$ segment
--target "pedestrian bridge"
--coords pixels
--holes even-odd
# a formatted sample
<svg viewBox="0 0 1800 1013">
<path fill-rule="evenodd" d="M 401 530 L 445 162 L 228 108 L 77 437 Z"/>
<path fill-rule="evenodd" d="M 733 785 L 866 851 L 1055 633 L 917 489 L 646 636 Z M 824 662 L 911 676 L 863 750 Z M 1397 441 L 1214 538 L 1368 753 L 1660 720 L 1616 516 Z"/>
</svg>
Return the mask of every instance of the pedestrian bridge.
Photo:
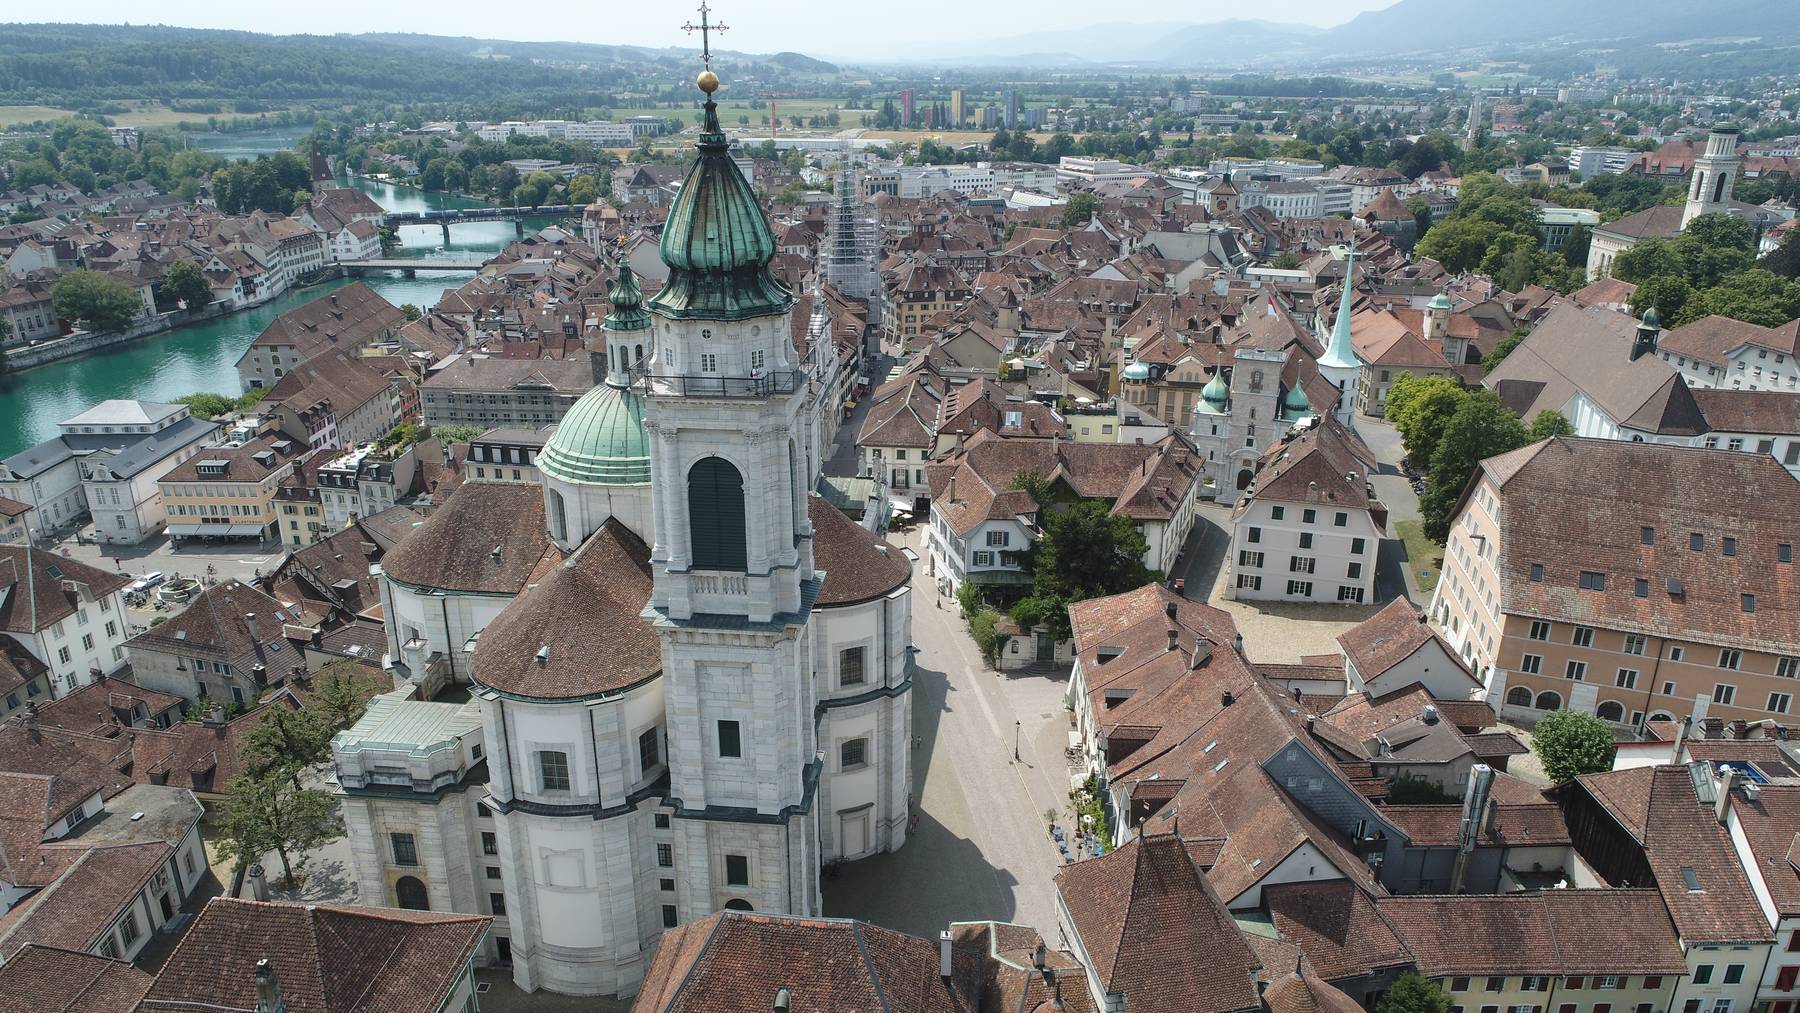
<svg viewBox="0 0 1800 1013">
<path fill-rule="evenodd" d="M 398 258 L 355 261 L 341 261 L 337 264 L 351 274 L 357 274 L 373 271 L 399 270 L 409 272 L 422 270 L 431 271 L 454 271 L 477 272 L 484 265 L 482 260 L 455 259 Z"/>
<path fill-rule="evenodd" d="M 567 214 L 580 210 L 576 205 L 561 204 L 533 207 L 481 207 L 412 211 L 386 212 L 384 219 L 387 225 L 424 224 L 446 224 L 471 221 L 513 220 L 530 217 L 553 217 Z"/>
</svg>

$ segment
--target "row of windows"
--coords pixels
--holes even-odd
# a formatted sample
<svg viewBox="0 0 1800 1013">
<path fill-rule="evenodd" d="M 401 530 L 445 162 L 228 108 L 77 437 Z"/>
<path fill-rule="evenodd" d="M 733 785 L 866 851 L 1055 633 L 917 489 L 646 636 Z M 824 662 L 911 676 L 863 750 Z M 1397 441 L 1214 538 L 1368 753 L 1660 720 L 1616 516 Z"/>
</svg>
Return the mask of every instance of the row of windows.
<svg viewBox="0 0 1800 1013">
<path fill-rule="evenodd" d="M 1252 526 L 1247 529 L 1246 541 L 1251 544 L 1261 544 L 1263 532 L 1262 527 Z M 1360 555 L 1366 551 L 1366 539 L 1359 537 L 1351 539 L 1351 554 Z M 1310 549 L 1314 545 L 1312 533 L 1303 531 L 1299 536 L 1298 546 L 1303 549 Z"/>
<path fill-rule="evenodd" d="M 1313 508 L 1303 508 L 1301 515 L 1301 523 L 1306 524 L 1316 523 L 1317 517 L 1317 510 Z M 1344 511 L 1335 511 L 1332 524 L 1337 527 L 1346 527 L 1348 522 L 1348 513 Z M 1275 520 L 1283 520 L 1285 516 L 1285 505 L 1272 505 L 1271 510 L 1271 517 Z"/>
</svg>

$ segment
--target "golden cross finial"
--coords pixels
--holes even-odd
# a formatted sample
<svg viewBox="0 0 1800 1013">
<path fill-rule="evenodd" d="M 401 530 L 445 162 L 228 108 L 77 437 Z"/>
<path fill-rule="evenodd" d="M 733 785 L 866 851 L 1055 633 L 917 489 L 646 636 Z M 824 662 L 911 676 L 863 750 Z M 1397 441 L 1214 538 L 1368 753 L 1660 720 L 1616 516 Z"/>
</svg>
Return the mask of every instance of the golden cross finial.
<svg viewBox="0 0 1800 1013">
<path fill-rule="evenodd" d="M 703 0 L 698 9 L 700 20 L 698 26 L 690 21 L 681 27 L 689 35 L 698 30 L 702 35 L 702 56 L 703 64 L 710 69 L 710 34 L 714 32 L 722 33 L 728 30 L 728 26 L 721 23 L 714 24 L 709 21 L 710 9 L 709 5 Z"/>
</svg>

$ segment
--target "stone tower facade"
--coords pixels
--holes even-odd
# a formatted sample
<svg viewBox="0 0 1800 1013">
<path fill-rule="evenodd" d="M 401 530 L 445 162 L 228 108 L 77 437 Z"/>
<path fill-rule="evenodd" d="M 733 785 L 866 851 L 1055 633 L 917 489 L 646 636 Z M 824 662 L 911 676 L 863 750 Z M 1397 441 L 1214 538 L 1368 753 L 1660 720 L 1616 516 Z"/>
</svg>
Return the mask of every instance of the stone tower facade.
<svg viewBox="0 0 1800 1013">
<path fill-rule="evenodd" d="M 1703 214 L 1725 211 L 1730 205 L 1733 187 L 1740 165 L 1736 150 L 1738 128 L 1722 124 L 1711 128 L 1703 154 L 1696 158 L 1681 224 L 1684 229 L 1695 218 Z"/>
</svg>

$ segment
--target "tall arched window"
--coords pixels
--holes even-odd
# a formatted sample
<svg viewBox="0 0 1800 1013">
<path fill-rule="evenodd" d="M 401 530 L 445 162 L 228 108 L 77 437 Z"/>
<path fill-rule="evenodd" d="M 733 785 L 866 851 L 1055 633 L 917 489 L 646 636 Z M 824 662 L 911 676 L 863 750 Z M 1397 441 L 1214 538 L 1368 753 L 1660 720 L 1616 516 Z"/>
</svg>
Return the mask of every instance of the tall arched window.
<svg viewBox="0 0 1800 1013">
<path fill-rule="evenodd" d="M 1508 705 L 1524 707 L 1532 706 L 1532 693 L 1528 688 L 1521 686 L 1515 686 L 1508 691 L 1506 701 Z"/>
<path fill-rule="evenodd" d="M 1596 716 L 1603 720 L 1614 722 L 1621 722 L 1625 719 L 1623 707 L 1618 701 L 1605 701 L 1599 705 L 1596 711 Z"/>
<path fill-rule="evenodd" d="M 395 882 L 395 893 L 398 906 L 404 909 L 421 910 L 430 910 L 427 891 L 422 881 L 412 876 L 403 876 Z"/>
<path fill-rule="evenodd" d="M 688 517 L 693 566 L 698 569 L 740 571 L 747 570 L 747 540 L 743 483 L 739 471 L 726 459 L 708 456 L 696 463 L 690 471 L 688 479 Z"/>
<path fill-rule="evenodd" d="M 1712 199 L 1714 203 L 1722 202 L 1725 198 L 1725 191 L 1726 185 L 1730 177 L 1728 173 L 1721 172 L 1716 175 L 1714 189 L 1714 194 Z"/>
<path fill-rule="evenodd" d="M 1556 711 L 1562 708 L 1562 700 L 1561 695 L 1549 690 L 1538 694 L 1535 703 L 1537 709 L 1547 711 Z"/>
<path fill-rule="evenodd" d="M 550 510 L 551 535 L 557 541 L 567 540 L 566 514 L 564 499 L 559 491 L 552 490 L 548 491 Z"/>
</svg>

